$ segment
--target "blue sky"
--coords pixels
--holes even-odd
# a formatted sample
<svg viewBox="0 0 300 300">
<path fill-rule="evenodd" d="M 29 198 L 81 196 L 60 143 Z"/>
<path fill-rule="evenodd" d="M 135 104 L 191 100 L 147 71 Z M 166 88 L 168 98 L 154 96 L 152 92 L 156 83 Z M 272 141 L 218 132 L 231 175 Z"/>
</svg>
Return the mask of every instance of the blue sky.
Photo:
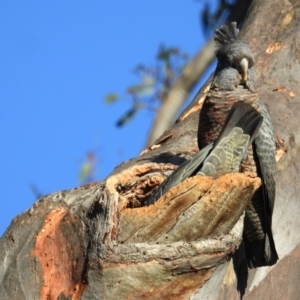
<svg viewBox="0 0 300 300">
<path fill-rule="evenodd" d="M 1 184 L 0 236 L 14 217 L 29 208 L 36 199 L 29 186 L 33 184 L 44 194 L 78 186 L 78 172 L 87 152 L 97 150 L 97 176 L 98 181 L 105 177 L 120 163 L 138 155 L 143 148 L 153 117 L 152 113 L 145 111 L 140 113 L 127 125 L 120 129 L 115 126 L 116 121 L 131 105 L 130 99 L 125 96 L 127 86 L 139 82 L 131 70 L 139 63 L 153 65 L 159 45 L 163 43 L 167 46 L 178 46 L 192 57 L 205 42 L 199 19 L 201 3 L 193 0 L 186 1 L 162 0 L 143 1 L 133 0 L 124 1 L 118 0 L 103 1 L 99 0 L 55 0 L 21 1 L 7 0 L 0 3 L 0 41 L 0 96 Z M 123 96 L 122 100 L 113 105 L 104 104 L 103 98 L 106 94 L 113 91 Z"/>
</svg>

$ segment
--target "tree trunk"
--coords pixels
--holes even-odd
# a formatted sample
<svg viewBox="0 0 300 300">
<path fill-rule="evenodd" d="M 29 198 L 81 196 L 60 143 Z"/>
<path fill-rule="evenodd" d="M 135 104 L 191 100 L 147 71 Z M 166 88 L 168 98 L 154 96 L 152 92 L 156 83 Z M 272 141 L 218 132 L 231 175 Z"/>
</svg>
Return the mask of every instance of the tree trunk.
<svg viewBox="0 0 300 300">
<path fill-rule="evenodd" d="M 298 299 L 300 294 L 298 279 L 300 275 L 300 236 L 297 231 L 300 226 L 299 170 L 300 166 L 299 143 L 300 97 L 300 44 L 299 40 L 300 24 L 300 7 L 297 0 L 290 1 L 255 0 L 250 7 L 241 33 L 243 38 L 248 41 L 256 57 L 256 70 L 259 78 L 260 96 L 268 106 L 273 120 L 278 141 L 277 158 L 277 190 L 273 221 L 273 232 L 280 260 L 275 266 L 248 270 L 245 264 L 242 237 L 244 207 L 260 184 L 260 179 L 250 174 L 228 174 L 215 180 L 198 176 L 188 179 L 172 189 L 152 206 L 143 207 L 143 203 L 154 190 L 176 167 L 197 151 L 197 133 L 199 112 L 209 83 L 199 92 L 189 107 L 185 110 L 171 129 L 138 157 L 117 167 L 105 181 L 71 190 L 58 192 L 41 198 L 26 212 L 16 217 L 1 239 L 0 244 L 0 299 L 216 299 L 280 299 Z"/>
</svg>

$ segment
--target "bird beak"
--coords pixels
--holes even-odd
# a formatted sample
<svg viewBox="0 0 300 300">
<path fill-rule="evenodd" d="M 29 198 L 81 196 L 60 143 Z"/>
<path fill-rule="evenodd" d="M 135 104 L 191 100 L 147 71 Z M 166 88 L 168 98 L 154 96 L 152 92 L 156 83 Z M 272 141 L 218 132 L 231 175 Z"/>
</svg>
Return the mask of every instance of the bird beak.
<svg viewBox="0 0 300 300">
<path fill-rule="evenodd" d="M 240 63 L 241 71 L 242 78 L 242 82 L 246 82 L 247 78 L 248 68 L 248 60 L 245 58 L 243 58 Z"/>
</svg>

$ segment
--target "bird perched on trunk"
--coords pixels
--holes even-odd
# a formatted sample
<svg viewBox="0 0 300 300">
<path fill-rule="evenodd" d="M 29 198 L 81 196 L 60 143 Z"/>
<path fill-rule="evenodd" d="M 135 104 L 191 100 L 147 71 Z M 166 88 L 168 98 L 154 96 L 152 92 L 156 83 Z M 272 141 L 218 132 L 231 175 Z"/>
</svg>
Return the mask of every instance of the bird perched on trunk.
<svg viewBox="0 0 300 300">
<path fill-rule="evenodd" d="M 241 164 L 240 169 L 242 172 L 247 171 L 255 172 L 262 180 L 262 186 L 256 193 L 251 202 L 247 207 L 245 216 L 244 233 L 244 239 L 247 259 L 249 268 L 256 267 L 273 265 L 277 262 L 278 258 L 271 230 L 272 218 L 275 196 L 275 178 L 276 172 L 275 149 L 275 141 L 273 128 L 270 116 L 264 103 L 259 99 L 256 87 L 256 76 L 253 68 L 254 64 L 254 59 L 253 54 L 249 46 L 239 38 L 239 31 L 236 26 L 236 22 L 229 25 L 223 25 L 216 31 L 215 40 L 217 44 L 216 56 L 218 61 L 211 88 L 203 104 L 199 119 L 198 138 L 199 149 L 203 149 L 213 141 L 219 134 L 224 124 L 227 115 L 234 103 L 238 101 L 243 101 L 250 104 L 262 114 L 263 118 L 263 123 L 258 133 Z"/>
<path fill-rule="evenodd" d="M 206 146 L 194 156 L 181 165 L 161 184 L 154 194 L 150 197 L 146 203 L 146 205 L 152 204 L 165 194 L 170 189 L 191 176 L 198 175 L 209 176 L 215 178 L 228 173 L 235 173 L 239 172 L 239 166 L 249 147 L 258 133 L 262 123 L 263 119 L 260 113 L 249 104 L 238 100 L 231 108 L 221 131 L 217 139 L 212 143 Z"/>
</svg>

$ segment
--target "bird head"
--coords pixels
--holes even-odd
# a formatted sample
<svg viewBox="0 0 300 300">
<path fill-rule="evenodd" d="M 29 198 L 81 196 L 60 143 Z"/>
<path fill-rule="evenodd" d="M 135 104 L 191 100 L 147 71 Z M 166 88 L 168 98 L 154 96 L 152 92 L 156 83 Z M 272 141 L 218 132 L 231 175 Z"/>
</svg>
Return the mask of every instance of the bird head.
<svg viewBox="0 0 300 300">
<path fill-rule="evenodd" d="M 218 62 L 219 66 L 225 68 L 229 67 L 234 68 L 238 71 L 241 76 L 241 83 L 246 83 L 248 76 L 248 69 L 254 65 L 254 57 L 252 52 L 248 44 L 238 38 L 239 32 L 235 21 L 229 25 L 222 25 L 215 33 L 215 40 L 217 43 L 216 57 L 218 58 Z"/>
</svg>

